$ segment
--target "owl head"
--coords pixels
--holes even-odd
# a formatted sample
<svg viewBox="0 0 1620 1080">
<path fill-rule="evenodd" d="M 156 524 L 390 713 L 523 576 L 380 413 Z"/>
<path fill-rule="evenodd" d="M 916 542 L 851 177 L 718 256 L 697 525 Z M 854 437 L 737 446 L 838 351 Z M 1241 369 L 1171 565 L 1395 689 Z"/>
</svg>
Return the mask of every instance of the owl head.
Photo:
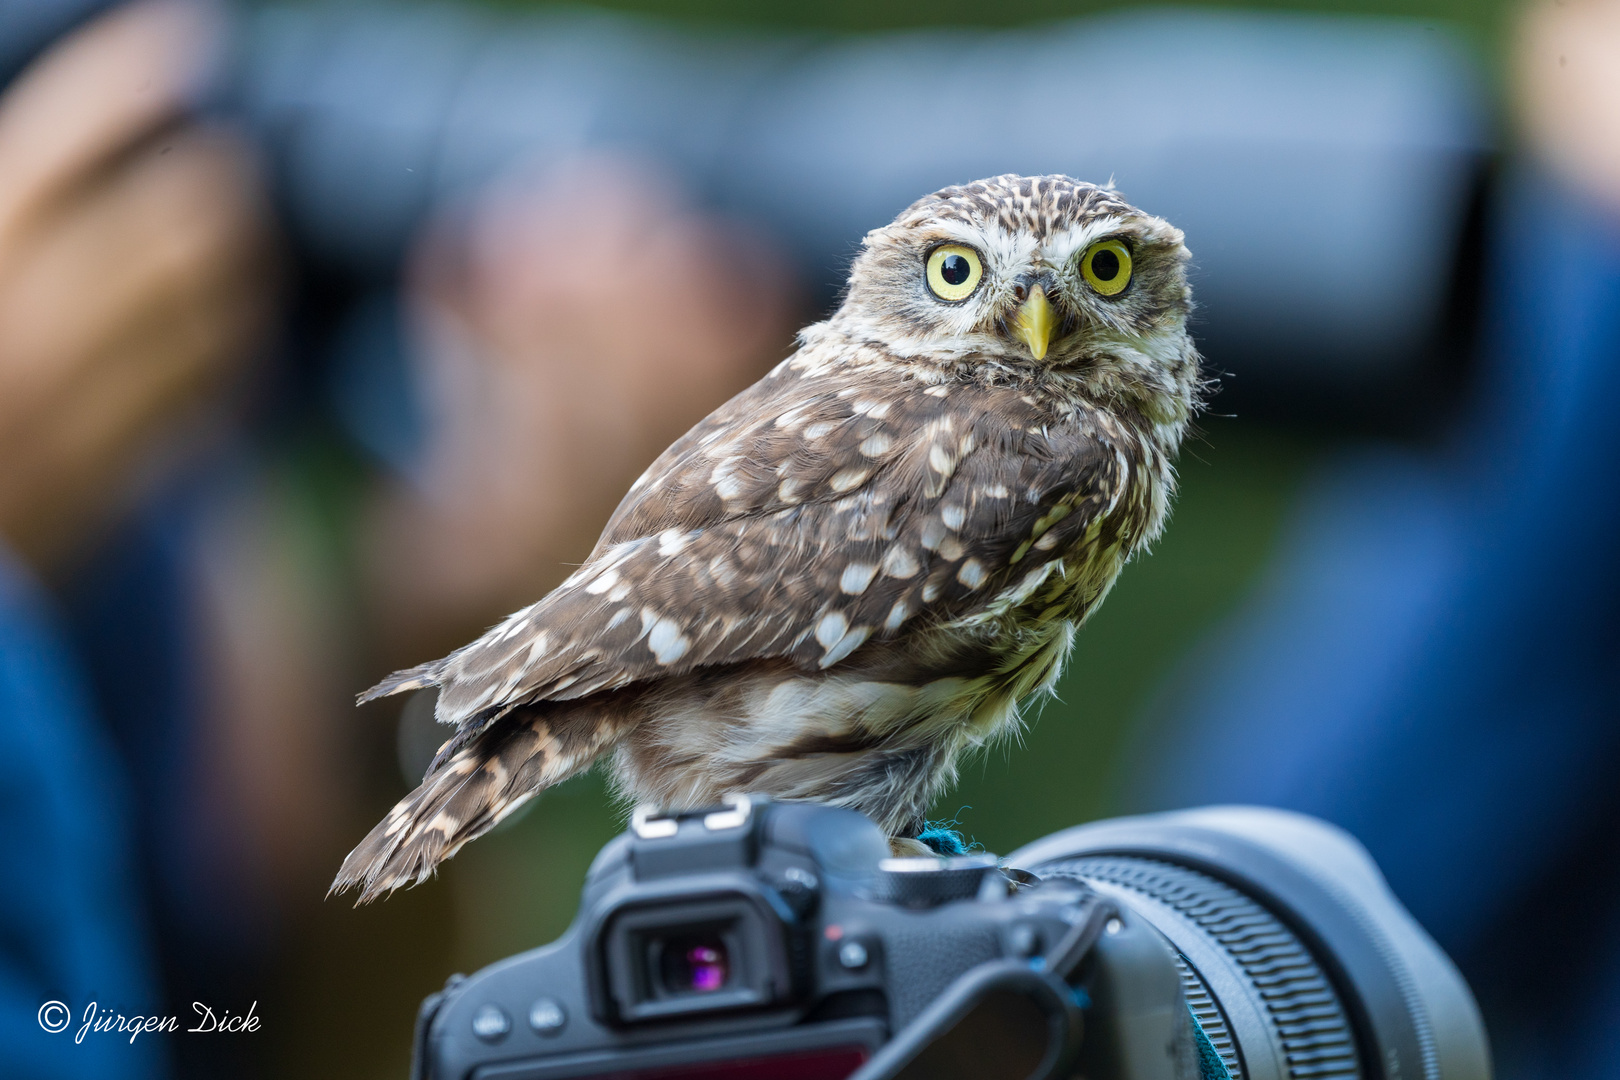
<svg viewBox="0 0 1620 1080">
<path fill-rule="evenodd" d="M 853 265 L 845 301 L 831 324 L 845 334 L 878 344 L 895 357 L 947 368 L 975 366 L 1016 375 L 1068 373 L 1100 395 L 1140 398 L 1150 412 L 1190 410 L 1197 388 L 1197 356 L 1185 329 L 1192 304 L 1184 267 L 1189 256 L 1180 230 L 1131 206 L 1112 190 L 1059 175 L 1028 177 L 1009 174 L 945 189 L 918 200 L 891 223 L 868 234 Z"/>
</svg>

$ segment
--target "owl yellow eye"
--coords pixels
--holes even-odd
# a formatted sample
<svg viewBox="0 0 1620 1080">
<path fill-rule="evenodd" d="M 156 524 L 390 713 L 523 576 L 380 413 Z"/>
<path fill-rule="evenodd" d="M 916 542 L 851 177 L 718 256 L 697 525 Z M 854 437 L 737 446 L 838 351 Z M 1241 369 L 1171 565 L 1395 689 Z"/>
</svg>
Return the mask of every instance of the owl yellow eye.
<svg viewBox="0 0 1620 1080">
<path fill-rule="evenodd" d="M 1128 248 L 1118 240 L 1102 240 L 1087 249 L 1081 260 L 1082 275 L 1093 290 L 1104 296 L 1116 296 L 1126 288 L 1132 278 L 1132 258 Z"/>
<path fill-rule="evenodd" d="M 944 244 L 932 250 L 928 257 L 926 267 L 927 282 L 932 292 L 941 299 L 950 302 L 960 301 L 972 294 L 980 282 L 983 273 L 981 260 L 977 252 L 967 246 L 955 244 Z"/>
</svg>

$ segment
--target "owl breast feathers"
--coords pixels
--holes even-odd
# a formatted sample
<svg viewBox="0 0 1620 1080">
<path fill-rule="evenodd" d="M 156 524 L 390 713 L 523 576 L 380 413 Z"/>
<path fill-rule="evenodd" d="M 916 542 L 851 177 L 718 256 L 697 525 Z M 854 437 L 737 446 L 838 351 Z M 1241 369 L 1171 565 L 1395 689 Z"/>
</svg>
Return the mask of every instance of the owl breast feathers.
<svg viewBox="0 0 1620 1080">
<path fill-rule="evenodd" d="M 333 890 L 360 886 L 362 901 L 428 877 L 438 864 L 538 792 L 612 754 L 614 781 L 624 797 L 676 809 L 712 804 L 733 791 L 825 801 L 865 811 L 894 836 L 909 835 L 967 750 L 1017 725 L 1023 700 L 1054 685 L 1078 626 L 1105 595 L 1124 563 L 1160 532 L 1174 485 L 1173 459 L 1199 396 L 1198 356 L 1184 328 L 1191 305 L 1181 233 L 1105 189 L 1059 176 L 1007 176 L 935 192 L 867 236 L 839 311 L 801 333 L 798 351 L 667 449 L 629 490 L 586 563 L 557 589 L 449 656 L 390 676 L 362 698 L 438 686 L 437 718 L 454 729 L 419 785 L 347 857 Z"/>
</svg>

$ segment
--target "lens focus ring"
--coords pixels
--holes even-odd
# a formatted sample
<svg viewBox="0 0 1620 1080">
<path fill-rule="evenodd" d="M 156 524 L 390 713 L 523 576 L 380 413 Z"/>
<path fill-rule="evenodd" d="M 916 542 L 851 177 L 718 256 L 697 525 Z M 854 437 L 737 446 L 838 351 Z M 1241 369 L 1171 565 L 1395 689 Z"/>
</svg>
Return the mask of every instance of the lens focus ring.
<svg viewBox="0 0 1620 1080">
<path fill-rule="evenodd" d="M 1128 902 L 1139 897 L 1147 902 L 1144 912 L 1177 946 L 1187 1000 L 1235 1080 L 1354 1080 L 1362 1075 L 1351 1025 L 1335 988 L 1301 941 L 1265 908 L 1233 888 L 1201 872 L 1154 859 L 1129 856 L 1094 856 L 1036 866 L 1041 878 L 1070 877 L 1115 893 Z M 1154 904 L 1168 908 L 1198 940 L 1188 940 L 1152 913 Z M 1245 1060 L 1240 1044 L 1251 1057 L 1271 1046 L 1280 1050 L 1279 1061 Z M 1269 1032 L 1245 1031 L 1244 1017 L 1261 1018 Z M 1204 955 L 1203 971 L 1187 953 Z M 1222 971 L 1210 970 L 1209 956 L 1216 958 Z M 1244 1001 L 1232 1001 L 1234 985 Z M 1224 978 L 1227 988 L 1223 995 L 1216 990 Z"/>
</svg>

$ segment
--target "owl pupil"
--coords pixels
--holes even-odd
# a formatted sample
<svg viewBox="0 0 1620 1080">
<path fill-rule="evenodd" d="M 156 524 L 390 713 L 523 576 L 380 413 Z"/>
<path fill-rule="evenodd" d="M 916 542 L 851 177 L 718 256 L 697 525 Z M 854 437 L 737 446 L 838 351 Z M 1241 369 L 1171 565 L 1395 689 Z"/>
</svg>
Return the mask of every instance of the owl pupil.
<svg viewBox="0 0 1620 1080">
<path fill-rule="evenodd" d="M 1099 281 L 1110 282 L 1119 276 L 1120 268 L 1120 262 L 1116 253 L 1110 250 L 1104 249 L 1095 253 L 1092 258 L 1092 271 Z"/>
<path fill-rule="evenodd" d="M 944 281 L 951 285 L 959 285 L 966 281 L 970 275 L 971 268 L 967 259 L 960 255 L 951 254 L 946 256 L 941 265 L 941 275 Z"/>
</svg>

